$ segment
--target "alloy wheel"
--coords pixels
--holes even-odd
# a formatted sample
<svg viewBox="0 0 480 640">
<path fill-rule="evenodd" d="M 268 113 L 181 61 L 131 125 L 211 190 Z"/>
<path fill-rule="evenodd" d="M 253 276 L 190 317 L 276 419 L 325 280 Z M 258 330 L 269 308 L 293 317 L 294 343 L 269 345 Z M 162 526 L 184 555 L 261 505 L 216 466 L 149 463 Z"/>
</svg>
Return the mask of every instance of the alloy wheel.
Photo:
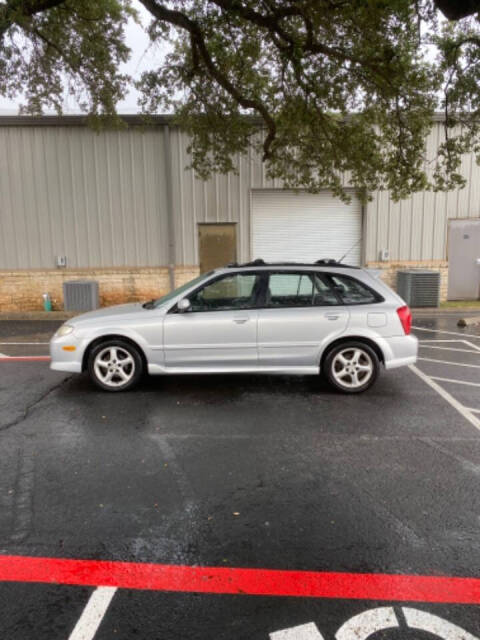
<svg viewBox="0 0 480 640">
<path fill-rule="evenodd" d="M 100 382 L 109 387 L 120 387 L 129 383 L 135 374 L 135 361 L 131 354 L 124 348 L 117 346 L 108 346 L 100 351 L 95 358 L 93 367 L 96 375 Z"/>
<path fill-rule="evenodd" d="M 347 389 L 356 389 L 363 386 L 369 382 L 374 372 L 374 367 L 372 359 L 368 353 L 362 349 L 357 347 L 349 347 L 338 352 L 333 359 L 331 366 L 331 373 L 333 377 L 338 385 Z"/>
</svg>

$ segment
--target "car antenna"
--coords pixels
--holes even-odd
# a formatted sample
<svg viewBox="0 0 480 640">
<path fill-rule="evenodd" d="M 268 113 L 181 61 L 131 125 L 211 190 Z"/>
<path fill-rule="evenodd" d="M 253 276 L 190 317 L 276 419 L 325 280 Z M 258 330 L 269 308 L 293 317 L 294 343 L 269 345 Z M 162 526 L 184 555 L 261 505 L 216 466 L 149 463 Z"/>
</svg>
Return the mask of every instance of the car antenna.
<svg viewBox="0 0 480 640">
<path fill-rule="evenodd" d="M 359 245 L 362 240 L 362 237 L 360 237 L 360 239 L 352 245 L 344 255 L 337 261 L 339 265 L 341 263 L 342 263 L 344 259 L 353 249 L 357 247 L 358 243 Z"/>
</svg>

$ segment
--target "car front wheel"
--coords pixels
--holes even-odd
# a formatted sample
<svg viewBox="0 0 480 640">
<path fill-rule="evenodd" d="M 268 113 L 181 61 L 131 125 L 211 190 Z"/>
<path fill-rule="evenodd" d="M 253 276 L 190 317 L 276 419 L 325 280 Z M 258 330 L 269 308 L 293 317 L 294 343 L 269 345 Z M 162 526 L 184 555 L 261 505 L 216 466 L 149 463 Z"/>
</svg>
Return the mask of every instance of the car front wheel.
<svg viewBox="0 0 480 640">
<path fill-rule="evenodd" d="M 325 359 L 323 369 L 326 376 L 330 384 L 341 392 L 348 393 L 359 393 L 368 389 L 375 381 L 379 372 L 379 360 L 377 355 L 373 349 L 368 345 L 361 342 L 353 341 L 340 344 L 330 350 Z"/>
<path fill-rule="evenodd" d="M 143 363 L 142 358 L 137 348 L 125 341 L 119 340 L 111 340 L 102 343 L 93 348 L 89 355 L 88 362 L 88 371 L 93 382 L 100 388 L 107 391 L 124 391 L 131 388 L 137 384 L 141 377 L 143 372 Z"/>
</svg>

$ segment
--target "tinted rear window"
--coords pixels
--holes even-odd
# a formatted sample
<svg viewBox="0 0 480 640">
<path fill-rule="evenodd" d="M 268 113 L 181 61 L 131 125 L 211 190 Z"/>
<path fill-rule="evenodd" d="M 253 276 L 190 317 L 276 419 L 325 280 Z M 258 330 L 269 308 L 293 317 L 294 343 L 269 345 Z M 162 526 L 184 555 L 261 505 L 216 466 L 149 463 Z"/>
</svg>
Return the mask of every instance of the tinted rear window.
<svg viewBox="0 0 480 640">
<path fill-rule="evenodd" d="M 333 284 L 333 289 L 335 293 L 343 303 L 347 305 L 366 304 L 371 304 L 383 301 L 383 298 L 375 291 L 363 283 L 352 277 L 341 274 L 334 274 L 330 273 L 329 278 Z"/>
</svg>

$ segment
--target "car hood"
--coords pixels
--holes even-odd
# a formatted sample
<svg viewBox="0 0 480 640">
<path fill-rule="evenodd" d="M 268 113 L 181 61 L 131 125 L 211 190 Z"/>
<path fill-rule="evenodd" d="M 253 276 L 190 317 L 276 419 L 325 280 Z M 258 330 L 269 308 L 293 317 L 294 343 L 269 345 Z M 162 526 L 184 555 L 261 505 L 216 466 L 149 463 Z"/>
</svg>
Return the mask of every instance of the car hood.
<svg viewBox="0 0 480 640">
<path fill-rule="evenodd" d="M 141 303 L 130 303 L 126 304 L 118 305 L 99 309 L 82 314 L 73 318 L 69 323 L 70 324 L 82 323 L 86 321 L 111 318 L 117 318 L 120 316 L 127 316 L 133 314 L 148 313 L 148 310 L 143 308 Z"/>
</svg>

